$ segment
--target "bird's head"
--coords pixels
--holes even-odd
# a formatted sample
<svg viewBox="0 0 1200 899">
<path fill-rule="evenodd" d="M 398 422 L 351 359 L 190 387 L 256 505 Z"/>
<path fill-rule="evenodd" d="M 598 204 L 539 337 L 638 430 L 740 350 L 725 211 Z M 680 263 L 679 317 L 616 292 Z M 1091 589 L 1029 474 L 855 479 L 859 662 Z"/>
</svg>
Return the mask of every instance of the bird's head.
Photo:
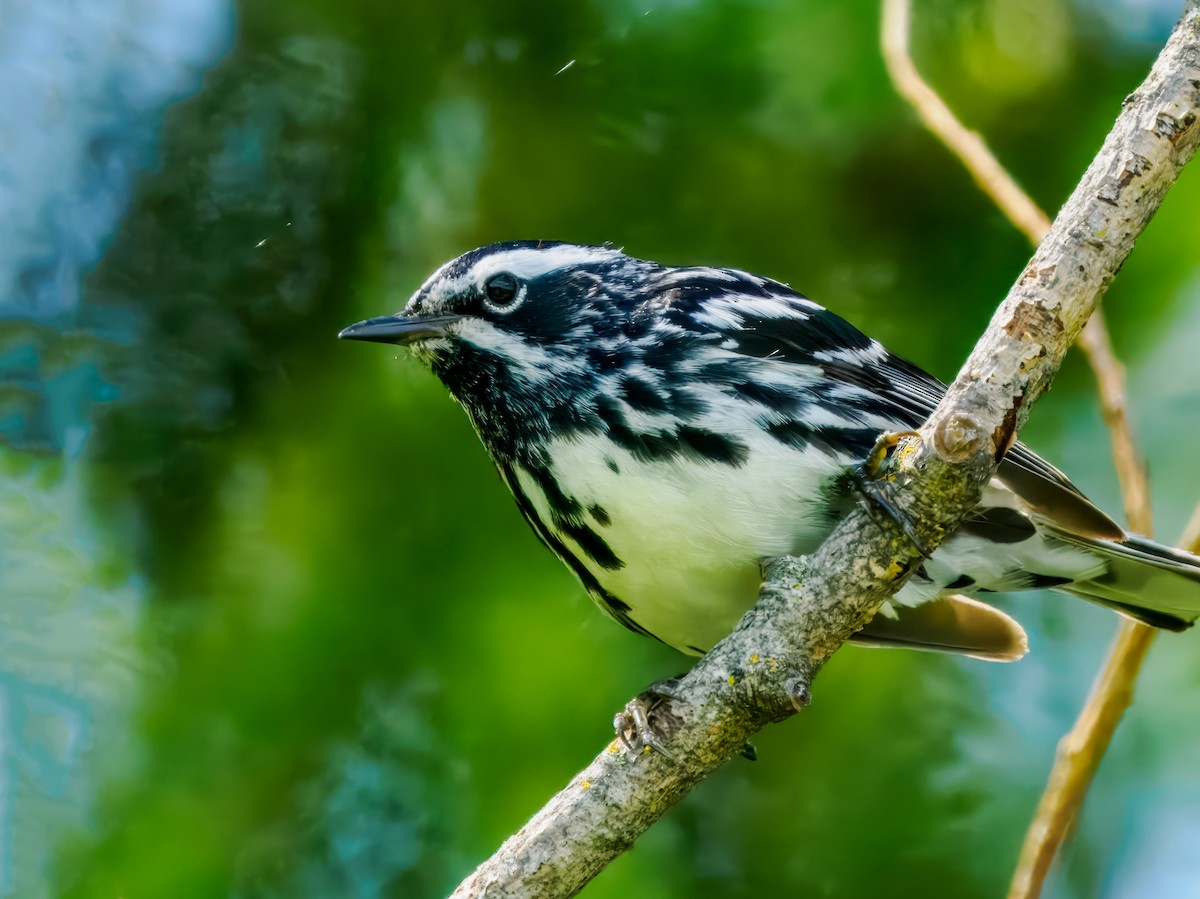
<svg viewBox="0 0 1200 899">
<path fill-rule="evenodd" d="M 466 408 L 481 434 L 518 426 L 532 426 L 571 407 L 595 382 L 597 354 L 626 341 L 631 319 L 628 298 L 640 295 L 638 288 L 659 266 L 624 255 L 619 249 L 545 241 L 509 241 L 475 249 L 447 263 L 431 275 L 399 313 L 368 319 L 343 329 L 340 338 L 405 345 L 436 374 Z"/>
<path fill-rule="evenodd" d="M 508 241 L 475 249 L 443 265 L 426 280 L 400 313 L 365 320 L 343 329 L 339 337 L 409 346 L 421 360 L 431 364 L 460 352 L 483 352 L 503 357 L 509 365 L 521 369 L 546 363 L 548 354 L 555 354 L 592 337 L 612 300 L 604 286 L 637 277 L 637 268 L 653 265 L 628 257 L 614 248 L 545 241 Z"/>
</svg>

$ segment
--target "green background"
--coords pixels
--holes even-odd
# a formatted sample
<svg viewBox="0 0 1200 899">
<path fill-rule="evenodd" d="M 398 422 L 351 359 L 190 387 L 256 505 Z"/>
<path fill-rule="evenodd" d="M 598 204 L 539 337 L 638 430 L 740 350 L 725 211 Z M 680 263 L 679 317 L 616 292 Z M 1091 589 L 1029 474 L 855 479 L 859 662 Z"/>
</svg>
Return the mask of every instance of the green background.
<svg viewBox="0 0 1200 899">
<path fill-rule="evenodd" d="M 7 285 L 0 328 L 0 701 L 1 895 L 102 897 L 432 897 L 446 893 L 607 742 L 613 712 L 650 681 L 685 670 L 689 660 L 611 624 L 527 529 L 461 413 L 430 375 L 389 348 L 336 342 L 340 326 L 400 308 L 433 267 L 473 246 L 511 237 L 612 243 L 663 263 L 732 265 L 787 281 L 941 377 L 950 379 L 1030 253 L 1027 245 L 891 90 L 877 49 L 878 7 L 867 0 L 384 3 L 371 0 L 246 0 L 230 10 L 172 98 L 107 122 L 78 152 L 63 154 L 61 197 L 76 195 L 75 173 L 103 171 L 108 145 L 138 144 L 110 223 L 78 268 L 57 276 L 55 241 Z M 894 651 L 845 650 L 822 673 L 807 713 L 759 736 L 759 762 L 732 761 L 588 887 L 589 897 L 777 896 L 1001 896 L 1060 734 L 1070 724 L 1117 623 L 1112 614 L 1054 593 L 1000 599 L 1031 630 L 1032 656 L 1008 667 Z M 922 69 L 1047 210 L 1061 205 L 1170 30 L 1175 6 L 1058 0 L 924 0 L 917 4 L 915 47 Z M 1049 890 L 1054 897 L 1200 894 L 1200 637 L 1162 638 Z M 1200 173 L 1182 178 L 1106 299 L 1115 343 L 1129 365 L 1132 415 L 1149 463 L 1162 535 L 1174 540 L 1200 494 L 1195 462 L 1200 419 Z M 1087 369 L 1073 357 L 1022 435 L 1113 513 L 1121 506 Z M 118 5 L 85 40 L 117 58 L 143 53 Z M 32 213 L 8 226 L 70 234 L 73 224 Z M 46 49 L 42 66 L 82 51 L 68 42 Z M 55 97 L 33 94 L 30 110 L 52 110 Z M 185 42 L 188 23 L 174 20 L 166 36 Z"/>
</svg>

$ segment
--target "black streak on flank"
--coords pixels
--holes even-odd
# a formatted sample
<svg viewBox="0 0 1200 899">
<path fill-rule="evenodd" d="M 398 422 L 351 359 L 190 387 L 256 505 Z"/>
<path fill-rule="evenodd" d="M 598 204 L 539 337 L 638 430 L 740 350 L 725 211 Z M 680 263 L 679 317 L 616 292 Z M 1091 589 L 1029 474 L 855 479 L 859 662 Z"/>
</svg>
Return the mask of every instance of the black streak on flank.
<svg viewBox="0 0 1200 899">
<path fill-rule="evenodd" d="M 666 412 L 668 408 L 664 398 L 643 382 L 633 378 L 626 378 L 621 381 L 620 389 L 621 395 L 631 408 L 647 412 Z"/>
<path fill-rule="evenodd" d="M 739 397 L 756 402 L 774 411 L 785 413 L 790 413 L 794 411 L 799 403 L 800 398 L 794 390 L 789 390 L 751 382 L 734 384 L 733 390 Z"/>
<path fill-rule="evenodd" d="M 532 475 L 545 496 L 552 513 L 557 517 L 570 518 L 579 516 L 582 510 L 579 502 L 563 493 L 557 482 L 547 468 L 539 466 L 527 470 Z"/>
<path fill-rule="evenodd" d="M 672 389 L 670 397 L 670 411 L 679 418 L 699 417 L 707 410 L 707 405 L 697 396 L 695 391 L 690 391 L 679 389 Z"/>
<path fill-rule="evenodd" d="M 583 552 L 597 564 L 608 570 L 618 570 L 624 567 L 623 561 L 615 555 L 606 542 L 594 531 L 589 527 L 583 524 L 569 521 L 555 521 L 556 527 L 575 541 Z"/>
<path fill-rule="evenodd" d="M 613 596 L 605 591 L 602 594 L 602 600 L 609 610 L 615 613 L 627 614 L 632 611 L 632 607 L 620 599 Z"/>
<path fill-rule="evenodd" d="M 619 408 L 603 397 L 597 399 L 597 414 L 607 426 L 606 434 L 614 442 L 631 453 L 639 460 L 645 462 L 669 460 L 680 453 L 679 439 L 672 435 L 635 433 L 629 428 Z"/>
<path fill-rule="evenodd" d="M 946 585 L 946 589 L 965 589 L 975 585 L 975 579 L 969 576 L 963 575 Z"/>
<path fill-rule="evenodd" d="M 553 524 L 556 529 L 572 538 L 586 555 L 603 568 L 613 570 L 624 567 L 623 561 L 615 555 L 605 541 L 586 525 L 581 522 L 583 508 L 577 500 L 565 494 L 547 468 L 539 466 L 528 470 L 542 491 L 548 503 Z"/>
<path fill-rule="evenodd" d="M 521 514 L 541 541 L 574 572 L 588 591 L 614 619 L 635 633 L 660 639 L 635 622 L 629 614 L 631 607 L 607 592 L 592 573 L 543 523 L 526 494 L 522 491 L 511 467 L 502 466 L 504 480 L 511 488 Z"/>
<path fill-rule="evenodd" d="M 803 450 L 814 444 L 834 454 L 846 455 L 856 458 L 865 458 L 874 445 L 877 435 L 874 430 L 861 428 L 809 427 L 796 421 L 767 424 L 764 429 L 770 436 L 782 443 L 795 449 Z"/>
<path fill-rule="evenodd" d="M 631 616 L 632 608 L 626 603 L 598 587 L 593 593 L 601 605 L 615 620 L 635 633 L 662 641 L 637 623 Z"/>
<path fill-rule="evenodd" d="M 597 523 L 606 527 L 611 524 L 611 518 L 605 509 L 596 503 L 588 507 L 588 512 Z"/>
<path fill-rule="evenodd" d="M 697 454 L 704 459 L 737 467 L 745 463 L 749 454 L 748 448 L 743 444 L 731 438 L 705 430 L 682 425 L 677 432 L 681 440 Z"/>
<path fill-rule="evenodd" d="M 658 639 L 635 621 L 631 616 L 632 608 L 626 603 L 603 590 L 598 588 L 593 594 L 614 619 L 635 633 Z"/>
<path fill-rule="evenodd" d="M 674 432 L 635 432 L 628 425 L 619 407 L 602 396 L 597 401 L 597 414 L 607 426 L 606 434 L 614 442 L 634 455 L 641 462 L 668 461 L 682 455 L 695 459 L 712 461 L 735 466 L 743 464 L 748 456 L 748 449 L 738 441 L 703 429 L 681 426 Z"/>
<path fill-rule="evenodd" d="M 765 429 L 769 436 L 789 447 L 800 450 L 807 448 L 811 435 L 811 431 L 807 426 L 795 421 L 768 424 Z"/>
</svg>

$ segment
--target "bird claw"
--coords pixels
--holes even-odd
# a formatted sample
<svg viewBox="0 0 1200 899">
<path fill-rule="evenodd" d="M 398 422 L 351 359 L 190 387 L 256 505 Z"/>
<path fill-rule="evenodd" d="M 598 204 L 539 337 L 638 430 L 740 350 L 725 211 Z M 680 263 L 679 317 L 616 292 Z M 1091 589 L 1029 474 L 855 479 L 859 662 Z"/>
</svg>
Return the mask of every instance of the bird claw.
<svg viewBox="0 0 1200 899">
<path fill-rule="evenodd" d="M 915 549 L 924 557 L 932 555 L 917 535 L 910 516 L 902 509 L 893 503 L 888 492 L 889 479 L 880 471 L 883 463 L 904 437 L 920 437 L 917 431 L 901 431 L 882 434 L 865 460 L 850 471 L 850 478 L 856 490 L 866 499 L 869 513 L 874 517 L 881 511 L 898 526 Z"/>
<path fill-rule="evenodd" d="M 666 748 L 665 743 L 676 730 L 681 720 L 670 711 L 670 701 L 679 698 L 677 687 L 679 680 L 672 678 L 656 682 L 628 703 L 623 710 L 616 715 L 613 722 L 616 735 L 631 754 L 640 755 L 655 752 L 674 762 L 675 758 Z"/>
</svg>

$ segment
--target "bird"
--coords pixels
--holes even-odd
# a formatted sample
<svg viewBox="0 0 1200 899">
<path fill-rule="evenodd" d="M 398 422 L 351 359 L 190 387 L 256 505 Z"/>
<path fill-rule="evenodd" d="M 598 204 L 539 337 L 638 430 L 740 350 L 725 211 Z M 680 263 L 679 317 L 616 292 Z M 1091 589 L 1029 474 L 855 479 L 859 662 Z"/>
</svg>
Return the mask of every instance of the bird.
<svg viewBox="0 0 1200 899">
<path fill-rule="evenodd" d="M 543 240 L 497 242 L 468 252 L 437 268 L 398 313 L 371 318 L 342 329 L 339 338 L 402 345 L 429 368 L 462 407 L 533 532 L 573 572 L 602 611 L 626 627 L 691 655 L 701 655 L 726 636 L 757 599 L 765 560 L 812 552 L 862 495 L 853 478 L 882 435 L 920 428 L 947 390 L 942 382 L 782 282 L 731 268 L 665 265 L 628 255 L 620 248 Z M 854 641 L 1009 661 L 1026 654 L 1028 639 L 1019 622 L 986 601 L 989 593 L 1046 589 L 1081 597 L 1158 628 L 1186 630 L 1200 614 L 1200 558 L 1127 532 L 1086 498 L 1060 471 L 1018 441 L 1007 451 L 972 514 L 934 550 Z"/>
</svg>

